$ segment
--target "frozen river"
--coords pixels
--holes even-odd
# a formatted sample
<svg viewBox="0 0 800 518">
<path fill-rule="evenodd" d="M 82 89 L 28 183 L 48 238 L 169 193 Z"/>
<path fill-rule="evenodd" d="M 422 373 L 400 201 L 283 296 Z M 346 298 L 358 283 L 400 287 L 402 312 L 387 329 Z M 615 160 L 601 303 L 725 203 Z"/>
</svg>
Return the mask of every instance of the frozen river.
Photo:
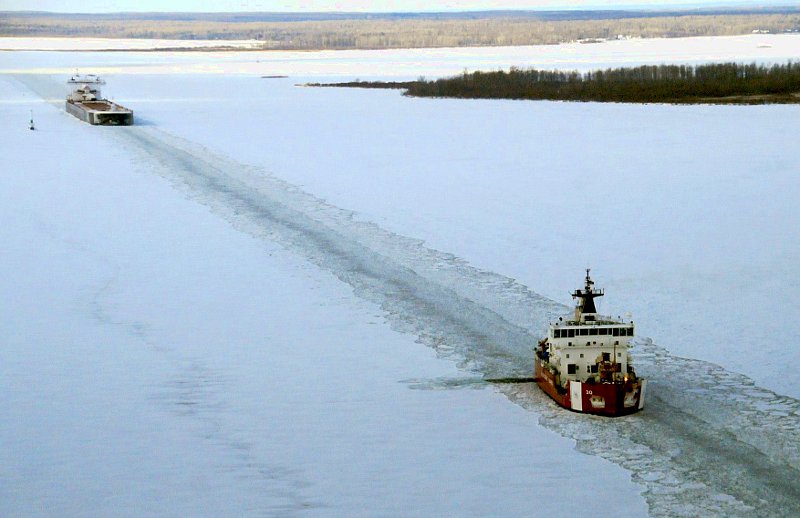
<svg viewBox="0 0 800 518">
<path fill-rule="evenodd" d="M 536 48 L 324 53 L 101 53 L 9 52 L 0 54 L 0 123 L 3 129 L 2 218 L 3 314 L 0 389 L 10 416 L 0 439 L 0 515 L 507 516 L 583 513 L 602 495 L 611 515 L 792 515 L 798 512 L 800 353 L 794 344 L 800 325 L 782 315 L 800 303 L 797 185 L 796 106 L 729 107 L 408 99 L 395 92 L 295 87 L 317 77 L 435 76 L 469 69 L 532 65 L 583 68 L 630 63 L 740 59 L 778 62 L 800 54 L 799 37 L 758 35 L 753 37 L 638 41 Z M 646 412 L 626 419 L 606 420 L 562 412 L 531 386 L 486 387 L 480 377 L 530 373 L 530 347 L 550 317 L 565 311 L 587 265 L 607 294 L 600 311 L 633 314 L 639 332 L 638 368 L 652 380 Z M 138 125 L 130 128 L 92 128 L 63 113 L 61 83 L 76 69 L 106 74 L 108 95 L 135 110 Z M 40 129 L 30 133 L 25 125 L 31 109 Z"/>
</svg>

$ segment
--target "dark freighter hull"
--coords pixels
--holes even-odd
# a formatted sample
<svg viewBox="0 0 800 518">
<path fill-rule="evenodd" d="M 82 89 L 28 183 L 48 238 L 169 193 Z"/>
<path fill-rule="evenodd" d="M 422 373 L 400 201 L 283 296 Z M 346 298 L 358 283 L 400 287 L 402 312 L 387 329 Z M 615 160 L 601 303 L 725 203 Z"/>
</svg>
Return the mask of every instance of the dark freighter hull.
<svg viewBox="0 0 800 518">
<path fill-rule="evenodd" d="M 562 407 L 578 412 L 612 417 L 632 414 L 643 409 L 646 384 L 646 380 L 642 379 L 615 383 L 592 383 L 569 380 L 564 387 L 555 374 L 548 369 L 542 359 L 537 356 L 535 364 L 535 378 L 540 388 Z"/>
</svg>

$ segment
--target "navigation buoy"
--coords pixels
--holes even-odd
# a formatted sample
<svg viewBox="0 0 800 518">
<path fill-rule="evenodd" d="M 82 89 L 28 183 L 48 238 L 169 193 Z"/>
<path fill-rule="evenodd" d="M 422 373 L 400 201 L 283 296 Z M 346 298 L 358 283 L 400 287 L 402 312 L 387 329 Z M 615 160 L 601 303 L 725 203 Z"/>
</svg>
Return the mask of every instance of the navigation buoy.
<svg viewBox="0 0 800 518">
<path fill-rule="evenodd" d="M 32 109 L 31 112 L 29 124 L 29 130 L 33 131 L 35 128 L 34 122 L 32 114 Z"/>
</svg>

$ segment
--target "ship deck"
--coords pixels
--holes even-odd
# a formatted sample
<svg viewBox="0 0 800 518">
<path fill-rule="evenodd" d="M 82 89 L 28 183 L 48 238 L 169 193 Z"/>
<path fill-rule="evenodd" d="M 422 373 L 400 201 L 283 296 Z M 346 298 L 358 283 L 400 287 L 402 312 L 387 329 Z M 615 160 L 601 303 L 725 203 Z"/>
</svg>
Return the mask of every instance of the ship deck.
<svg viewBox="0 0 800 518">
<path fill-rule="evenodd" d="M 126 113 L 132 113 L 132 110 L 125 107 L 109 101 L 80 101 L 72 103 L 81 107 L 87 111 L 103 112 Z"/>
</svg>

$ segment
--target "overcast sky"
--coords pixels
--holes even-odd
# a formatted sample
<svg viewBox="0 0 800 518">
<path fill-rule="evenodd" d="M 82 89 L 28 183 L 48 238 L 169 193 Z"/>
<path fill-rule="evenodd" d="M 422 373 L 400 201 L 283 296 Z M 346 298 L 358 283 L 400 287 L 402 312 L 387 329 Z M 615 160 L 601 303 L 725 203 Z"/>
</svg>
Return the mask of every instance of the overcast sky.
<svg viewBox="0 0 800 518">
<path fill-rule="evenodd" d="M 753 2 L 738 0 L 658 0 L 651 2 L 640 0 L 530 0 L 526 1 L 478 0 L 423 1 L 417 0 L 187 0 L 0 0 L 0 10 L 27 10 L 61 12 L 112 12 L 149 11 L 172 12 L 180 11 L 199 12 L 266 11 L 296 12 L 333 11 L 400 12 L 505 9 L 563 9 L 653 7 L 695 7 L 729 5 L 742 6 L 777 5 L 796 5 L 798 0 L 769 0 Z"/>
</svg>

